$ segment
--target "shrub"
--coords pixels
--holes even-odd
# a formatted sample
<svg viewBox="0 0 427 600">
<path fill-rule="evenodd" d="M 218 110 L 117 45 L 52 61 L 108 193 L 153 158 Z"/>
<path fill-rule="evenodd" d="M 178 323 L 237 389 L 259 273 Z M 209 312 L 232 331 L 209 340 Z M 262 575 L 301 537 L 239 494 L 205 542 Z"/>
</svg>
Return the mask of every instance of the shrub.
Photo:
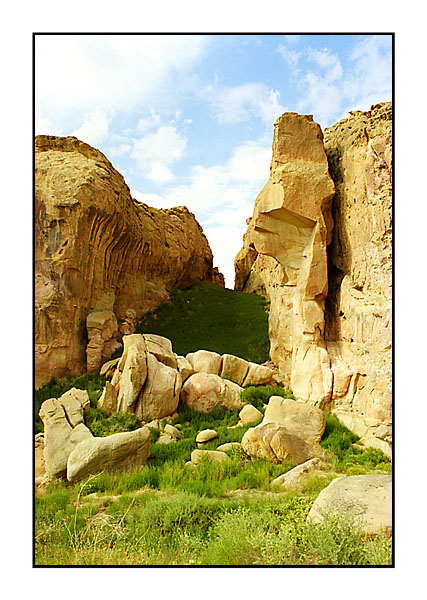
<svg viewBox="0 0 427 600">
<path fill-rule="evenodd" d="M 241 395 L 241 398 L 244 403 L 251 404 L 260 410 L 264 408 L 264 404 L 268 403 L 271 396 L 281 396 L 285 398 L 295 399 L 291 390 L 286 390 L 280 385 L 272 386 L 264 385 L 262 386 L 249 386 L 244 389 Z"/>
</svg>

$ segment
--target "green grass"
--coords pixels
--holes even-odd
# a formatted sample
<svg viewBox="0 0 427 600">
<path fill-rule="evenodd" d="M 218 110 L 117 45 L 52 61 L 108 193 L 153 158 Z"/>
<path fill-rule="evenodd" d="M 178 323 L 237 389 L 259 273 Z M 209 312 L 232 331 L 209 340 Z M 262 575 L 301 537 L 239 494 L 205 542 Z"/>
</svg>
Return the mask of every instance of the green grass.
<svg viewBox="0 0 427 600">
<path fill-rule="evenodd" d="M 285 398 L 295 399 L 291 390 L 285 390 L 282 385 L 268 386 L 270 385 L 265 385 L 261 386 L 249 386 L 244 389 L 241 396 L 243 402 L 246 403 L 251 404 L 260 410 L 262 410 L 265 404 L 267 404 L 271 396 L 281 396 Z"/>
<path fill-rule="evenodd" d="M 359 437 L 343 425 L 336 416 L 325 413 L 326 428 L 322 438 L 321 446 L 333 456 L 334 464 L 335 469 L 349 475 L 363 474 L 372 469 L 377 469 L 391 473 L 391 461 L 381 450 L 373 448 L 361 449 L 353 445 L 359 441 Z"/>
<path fill-rule="evenodd" d="M 172 341 L 174 352 L 181 355 L 201 349 L 214 351 L 220 354 L 229 353 L 257 363 L 263 363 L 269 359 L 268 317 L 268 304 L 264 298 L 258 295 L 238 292 L 202 281 L 183 291 L 173 291 L 169 301 L 143 316 L 136 326 L 136 333 L 152 333 L 164 336 Z"/>
</svg>

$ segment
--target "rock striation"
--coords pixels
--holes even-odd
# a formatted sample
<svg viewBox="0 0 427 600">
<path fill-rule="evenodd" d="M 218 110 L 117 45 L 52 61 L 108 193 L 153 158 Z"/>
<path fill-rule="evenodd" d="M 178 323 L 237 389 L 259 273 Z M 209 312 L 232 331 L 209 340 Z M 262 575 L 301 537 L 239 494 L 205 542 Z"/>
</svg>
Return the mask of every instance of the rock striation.
<svg viewBox="0 0 427 600">
<path fill-rule="evenodd" d="M 272 302 L 269 321 L 270 353 L 272 360 L 279 368 L 279 373 L 298 398 L 320 405 L 330 398 L 333 378 L 324 338 L 324 309 L 328 288 L 327 265 L 327 244 L 332 240 L 332 226 L 331 204 L 335 189 L 328 171 L 328 163 L 320 127 L 310 116 L 286 113 L 275 122 L 272 157 L 269 180 L 256 199 L 254 211 L 244 238 L 244 246 L 236 258 L 236 290 L 262 293 Z"/>
<path fill-rule="evenodd" d="M 325 338 L 334 376 L 334 383 L 330 405 L 333 412 L 368 445 L 378 447 L 391 457 L 392 413 L 392 102 L 374 105 L 368 112 L 354 111 L 350 117 L 325 130 L 324 143 L 336 189 L 333 205 L 334 230 L 329 252 L 329 293 L 326 304 L 326 319 Z"/>
<path fill-rule="evenodd" d="M 93 312 L 111 311 L 119 320 L 128 318 L 130 309 L 138 316 L 167 300 L 169 290 L 186 287 L 197 281 L 211 281 L 223 285 L 223 278 L 214 265 L 208 242 L 194 216 L 184 207 L 158 211 L 134 200 L 124 179 L 101 152 L 73 137 L 37 136 L 35 142 L 35 378 L 37 388 L 51 378 L 80 373 L 86 368 L 86 318 Z M 88 352 L 88 361 L 98 363 L 104 350 L 96 336 Z"/>
<path fill-rule="evenodd" d="M 322 132 L 309 116 L 286 113 L 276 121 L 269 181 L 256 199 L 253 216 L 249 221 L 242 248 L 235 260 L 237 290 L 262 294 L 271 302 L 269 325 L 271 359 L 278 369 L 283 382 L 292 389 L 296 397 L 333 412 L 368 445 L 378 447 L 391 456 L 392 383 L 392 103 L 382 103 L 371 107 L 367 112 L 353 111 L 349 117 Z"/>
</svg>

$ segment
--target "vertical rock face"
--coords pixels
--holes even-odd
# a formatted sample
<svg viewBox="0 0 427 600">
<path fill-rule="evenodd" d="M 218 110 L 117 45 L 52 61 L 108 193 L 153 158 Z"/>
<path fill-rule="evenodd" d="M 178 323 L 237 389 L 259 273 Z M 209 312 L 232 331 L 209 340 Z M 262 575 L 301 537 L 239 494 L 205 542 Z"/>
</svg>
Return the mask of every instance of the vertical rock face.
<svg viewBox="0 0 427 600">
<path fill-rule="evenodd" d="M 326 305 L 326 340 L 334 374 L 334 385 L 331 406 L 344 422 L 373 445 L 387 451 L 387 444 L 391 439 L 392 409 L 392 149 L 392 103 L 374 105 L 368 112 L 353 112 L 350 117 L 325 130 L 324 139 L 332 176 L 335 182 L 336 192 L 333 204 L 334 231 L 329 253 L 329 282 L 330 290 Z"/>
<path fill-rule="evenodd" d="M 261 293 L 271 301 L 269 326 L 272 358 L 284 379 L 299 399 L 316 403 L 338 414 L 341 420 L 366 442 L 390 454 L 392 407 L 391 355 L 392 331 L 392 104 L 384 103 L 373 106 L 368 112 L 353 112 L 350 117 L 325 130 L 323 140 L 319 127 L 308 117 L 286 114 L 276 121 L 270 179 L 256 200 L 253 217 L 249 220 L 243 247 L 236 259 L 236 290 Z"/>
<path fill-rule="evenodd" d="M 236 259 L 236 290 L 261 292 L 271 300 L 269 326 L 272 360 L 279 368 L 279 373 L 292 388 L 297 397 L 321 405 L 330 398 L 332 389 L 332 373 L 324 339 L 324 305 L 328 289 L 326 248 L 331 239 L 333 223 L 331 215 L 331 204 L 335 186 L 328 172 L 328 163 L 324 148 L 321 128 L 308 116 L 286 113 L 275 122 L 272 159 L 269 180 L 255 201 L 255 208 L 244 239 L 244 246 Z"/>
<path fill-rule="evenodd" d="M 117 318 L 124 318 L 128 309 L 133 309 L 138 316 L 168 299 L 168 290 L 187 286 L 201 280 L 221 283 L 221 276 L 212 265 L 212 254 L 202 230 L 192 214 L 184 206 L 161 211 L 134 201 L 124 180 L 102 153 L 73 137 L 37 136 L 35 153 L 35 314 L 36 387 L 53 377 L 81 373 L 86 368 L 86 318 L 91 311 L 113 311 Z"/>
</svg>

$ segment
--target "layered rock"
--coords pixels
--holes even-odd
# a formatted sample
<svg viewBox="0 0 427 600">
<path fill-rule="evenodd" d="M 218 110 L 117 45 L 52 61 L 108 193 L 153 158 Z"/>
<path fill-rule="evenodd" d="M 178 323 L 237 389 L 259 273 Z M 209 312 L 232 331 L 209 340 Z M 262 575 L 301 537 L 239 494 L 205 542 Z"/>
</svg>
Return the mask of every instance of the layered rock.
<svg viewBox="0 0 427 600">
<path fill-rule="evenodd" d="M 379 448 L 391 456 L 392 409 L 392 103 L 374 105 L 368 112 L 352 112 L 350 117 L 325 130 L 324 143 L 336 189 L 333 205 L 334 231 L 329 253 L 329 293 L 326 305 L 326 323 L 325 336 L 334 376 L 331 408 L 347 426 L 361 436 L 365 443 Z"/>
<path fill-rule="evenodd" d="M 160 211 L 133 200 L 123 178 L 102 153 L 73 137 L 37 136 L 35 154 L 35 376 L 37 387 L 55 376 L 81 373 L 86 368 L 86 318 L 92 311 L 113 311 L 117 318 L 126 319 L 129 308 L 139 316 L 168 299 L 168 290 L 185 287 L 202 280 L 220 283 L 224 280 L 212 265 L 212 254 L 202 230 L 192 214 L 184 206 Z"/>
<path fill-rule="evenodd" d="M 368 112 L 357 111 L 324 132 L 323 141 L 320 128 L 307 117 L 286 113 L 276 122 L 269 182 L 256 199 L 253 217 L 249 221 L 243 247 L 236 259 L 236 290 L 264 294 L 271 302 L 269 329 L 272 361 L 278 368 L 283 382 L 291 388 L 298 399 L 312 402 L 336 413 L 347 426 L 361 436 L 364 443 L 381 449 L 391 456 L 392 386 L 392 288 L 392 104 L 384 103 L 373 106 Z"/>
<path fill-rule="evenodd" d="M 308 116 L 286 113 L 275 122 L 272 159 L 269 180 L 256 199 L 254 211 L 244 238 L 244 246 L 236 258 L 236 289 L 243 291 L 254 291 L 264 294 L 271 302 L 269 328 L 271 357 L 284 381 L 290 385 L 297 397 L 321 405 L 330 398 L 332 387 L 332 373 L 324 339 L 324 305 L 328 289 L 326 248 L 332 236 L 331 200 L 334 194 L 334 185 L 329 175 L 327 158 L 324 149 L 321 128 Z"/>
</svg>

